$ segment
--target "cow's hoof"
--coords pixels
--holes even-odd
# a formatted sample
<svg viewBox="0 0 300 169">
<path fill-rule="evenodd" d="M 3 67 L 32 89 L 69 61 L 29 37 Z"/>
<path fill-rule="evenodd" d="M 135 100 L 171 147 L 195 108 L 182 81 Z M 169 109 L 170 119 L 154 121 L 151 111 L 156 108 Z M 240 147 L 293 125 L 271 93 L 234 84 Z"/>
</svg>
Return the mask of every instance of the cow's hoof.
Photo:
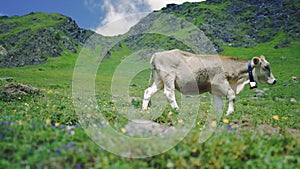
<svg viewBox="0 0 300 169">
<path fill-rule="evenodd" d="M 227 111 L 226 116 L 228 116 L 232 114 L 234 113 L 232 112 L 228 112 Z"/>
<path fill-rule="evenodd" d="M 146 107 L 148 108 L 142 108 L 142 111 L 146 111 L 150 110 L 150 107 Z"/>
</svg>

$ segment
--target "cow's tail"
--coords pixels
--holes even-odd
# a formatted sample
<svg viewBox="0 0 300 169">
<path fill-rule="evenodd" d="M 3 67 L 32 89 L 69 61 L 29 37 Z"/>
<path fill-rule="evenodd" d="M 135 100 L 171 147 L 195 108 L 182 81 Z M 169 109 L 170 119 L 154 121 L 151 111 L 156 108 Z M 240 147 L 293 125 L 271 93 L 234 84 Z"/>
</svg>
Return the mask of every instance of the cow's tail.
<svg viewBox="0 0 300 169">
<path fill-rule="evenodd" d="M 148 86 L 149 88 L 152 84 L 152 80 L 154 75 L 155 66 L 153 62 L 154 60 L 154 56 L 155 56 L 154 54 L 151 58 L 150 63 L 151 66 L 150 71 L 150 77 L 148 82 Z"/>
<path fill-rule="evenodd" d="M 150 77 L 148 82 L 148 86 L 149 88 L 152 84 L 152 82 L 153 76 L 154 68 L 151 64 Z"/>
</svg>

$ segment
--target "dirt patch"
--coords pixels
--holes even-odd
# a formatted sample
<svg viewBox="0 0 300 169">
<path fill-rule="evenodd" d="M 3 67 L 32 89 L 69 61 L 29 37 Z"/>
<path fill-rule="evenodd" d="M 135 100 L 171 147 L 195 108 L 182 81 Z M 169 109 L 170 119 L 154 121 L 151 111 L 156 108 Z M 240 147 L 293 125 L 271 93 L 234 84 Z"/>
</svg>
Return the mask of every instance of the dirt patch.
<svg viewBox="0 0 300 169">
<path fill-rule="evenodd" d="M 37 95 L 42 95 L 42 94 L 41 90 L 35 87 L 34 87 L 27 85 L 19 83 L 17 83 L 13 82 L 15 83 L 10 83 L 5 85 L 3 88 L 2 93 L 6 99 L 13 99 L 22 97 L 26 96 Z"/>
</svg>

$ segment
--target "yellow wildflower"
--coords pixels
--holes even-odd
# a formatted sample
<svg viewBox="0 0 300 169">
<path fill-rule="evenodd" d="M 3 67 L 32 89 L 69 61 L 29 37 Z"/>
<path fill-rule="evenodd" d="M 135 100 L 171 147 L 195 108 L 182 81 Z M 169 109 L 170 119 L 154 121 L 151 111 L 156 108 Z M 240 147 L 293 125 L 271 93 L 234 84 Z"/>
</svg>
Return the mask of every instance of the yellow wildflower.
<svg viewBox="0 0 300 169">
<path fill-rule="evenodd" d="M 53 94 L 53 90 L 50 90 L 46 93 L 50 94 Z"/>
<path fill-rule="evenodd" d="M 19 120 L 18 122 L 18 126 L 19 124 L 20 126 L 23 124 L 22 120 Z"/>
<path fill-rule="evenodd" d="M 57 122 L 53 125 L 55 125 L 55 127 L 57 127 L 61 124 Z"/>
<path fill-rule="evenodd" d="M 121 131 L 122 133 L 126 133 L 126 129 L 125 128 L 121 128 Z"/>
<path fill-rule="evenodd" d="M 178 123 L 181 123 L 179 124 L 183 123 L 183 120 L 182 119 L 178 119 Z"/>
<path fill-rule="evenodd" d="M 279 120 L 279 116 L 277 115 L 275 115 L 272 117 L 273 119 L 278 121 Z"/>
<path fill-rule="evenodd" d="M 51 121 L 48 117 L 45 122 L 46 122 L 46 125 L 50 125 L 51 123 Z"/>
<path fill-rule="evenodd" d="M 217 126 L 217 122 L 216 121 L 212 121 L 211 124 L 212 127 L 216 128 Z"/>
<path fill-rule="evenodd" d="M 229 122 L 229 120 L 225 118 L 223 119 L 223 123 L 228 124 Z"/>
</svg>

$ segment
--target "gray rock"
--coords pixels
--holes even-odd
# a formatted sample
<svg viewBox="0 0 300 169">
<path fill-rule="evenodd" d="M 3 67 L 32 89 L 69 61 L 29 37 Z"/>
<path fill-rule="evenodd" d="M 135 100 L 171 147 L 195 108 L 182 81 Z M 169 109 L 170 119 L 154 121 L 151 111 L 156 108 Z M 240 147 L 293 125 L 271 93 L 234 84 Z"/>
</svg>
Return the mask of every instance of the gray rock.
<svg viewBox="0 0 300 169">
<path fill-rule="evenodd" d="M 297 103 L 297 100 L 295 98 L 291 98 L 290 101 L 290 102 L 295 103 Z"/>
<path fill-rule="evenodd" d="M 294 83 L 298 83 L 300 79 L 299 77 L 293 76 L 292 79 Z"/>
<path fill-rule="evenodd" d="M 8 98 L 12 99 L 24 96 L 33 95 L 40 95 L 42 94 L 40 89 L 27 85 L 19 83 L 10 83 L 5 85 L 2 91 L 2 94 L 5 95 L 6 99 Z"/>
<path fill-rule="evenodd" d="M 20 28 L 21 31 L 14 33 L 8 34 L 4 36 L 0 40 L 0 63 L 1 63 L 0 67 L 19 67 L 27 65 L 34 65 L 41 64 L 46 62 L 48 57 L 56 57 L 61 56 L 65 48 L 73 53 L 77 53 L 77 46 L 84 44 L 85 40 L 93 33 L 90 31 L 84 30 L 78 27 L 74 20 L 71 19 L 62 15 L 59 17 L 49 14 L 48 18 L 61 21 L 53 24 L 53 25 L 42 27 L 36 30 L 29 28 L 28 29 Z M 14 22 L 12 21 L 8 24 L 4 24 L 6 23 L 0 25 L 0 32 L 5 30 L 6 32 L 12 29 L 16 30 L 23 26 L 18 22 Z M 36 15 L 36 13 L 31 13 L 34 22 L 40 22 L 39 15 Z M 8 16 L 7 20 L 11 19 Z"/>
<path fill-rule="evenodd" d="M 6 77 L 4 78 L 0 78 L 0 81 L 7 81 L 8 82 L 13 81 L 13 77 Z"/>
<path fill-rule="evenodd" d="M 125 128 L 124 126 L 127 135 L 132 136 L 146 137 L 150 137 L 154 135 L 156 136 L 160 136 L 176 132 L 176 128 L 174 127 L 169 127 L 149 120 L 132 120 L 134 121 L 130 121 L 127 125 L 126 123 Z"/>
</svg>

